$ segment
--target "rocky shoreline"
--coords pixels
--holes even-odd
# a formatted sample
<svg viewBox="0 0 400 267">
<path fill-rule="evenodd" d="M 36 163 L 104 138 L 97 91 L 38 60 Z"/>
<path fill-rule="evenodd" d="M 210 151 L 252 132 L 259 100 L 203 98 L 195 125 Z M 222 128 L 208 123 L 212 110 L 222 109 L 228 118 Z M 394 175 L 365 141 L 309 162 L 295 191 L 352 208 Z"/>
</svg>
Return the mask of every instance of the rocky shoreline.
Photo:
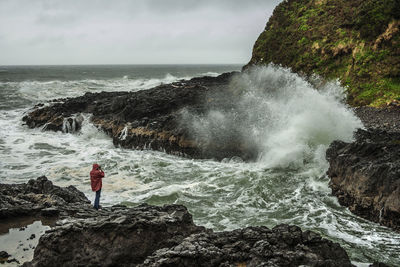
<svg viewBox="0 0 400 267">
<path fill-rule="evenodd" d="M 54 185 L 44 176 L 24 184 L 12 185 L 0 184 L 1 220 L 9 218 L 16 221 L 26 215 L 52 217 L 57 221 L 53 227 L 41 236 L 35 249 L 33 261 L 25 262 L 22 266 L 50 266 L 55 262 L 63 266 L 213 266 L 297 266 L 301 265 L 314 266 L 352 266 L 347 254 L 338 244 L 323 238 L 318 234 L 310 231 L 302 231 L 298 226 L 279 225 L 271 229 L 264 227 L 249 227 L 227 232 L 216 232 L 194 224 L 191 215 L 184 206 L 178 205 L 152 206 L 144 204 L 131 208 L 121 205 L 104 208 L 99 211 L 94 210 L 86 197 L 73 186 L 62 188 Z M 2 252 L 5 256 L 9 256 L 7 252 Z"/>
<path fill-rule="evenodd" d="M 332 192 L 338 199 L 340 204 L 347 207 L 354 213 L 364 218 L 389 227 L 400 232 L 400 106 L 390 106 L 385 108 L 360 107 L 355 108 L 355 112 L 362 121 L 366 128 L 365 130 L 359 129 L 355 134 L 355 141 L 351 143 L 336 141 L 332 143 L 327 151 L 326 156 L 330 166 L 327 173 L 330 178 L 330 185 Z"/>
<path fill-rule="evenodd" d="M 22 120 L 30 127 L 40 127 L 44 130 L 61 131 L 68 133 L 79 131 L 83 121 L 82 113 L 89 113 L 93 124 L 113 138 L 114 145 L 132 149 L 149 149 L 163 151 L 167 153 L 194 158 L 213 158 L 219 160 L 224 158 L 239 157 L 245 160 L 254 160 L 258 154 L 258 148 L 246 143 L 233 133 L 228 142 L 219 142 L 215 140 L 206 144 L 197 139 L 186 122 L 182 119 L 183 113 L 189 111 L 195 114 L 201 114 L 214 107 L 229 109 L 229 101 L 220 101 L 233 95 L 228 87 L 233 77 L 239 73 L 224 73 L 217 77 L 201 77 L 160 86 L 147 90 L 135 92 L 112 92 L 88 93 L 80 97 L 55 100 L 47 105 L 41 104 L 34 107 Z M 333 142 L 326 154 L 330 167 L 327 173 L 331 180 L 330 184 L 332 191 L 342 205 L 349 207 L 352 212 L 365 218 L 399 230 L 400 189 L 399 184 L 399 160 L 398 137 L 395 133 L 400 131 L 400 108 L 397 104 L 384 108 L 360 107 L 354 108 L 354 112 L 361 119 L 367 130 L 358 132 L 355 142 L 347 144 L 342 142 Z M 378 189 L 378 185 L 383 187 Z"/>
</svg>

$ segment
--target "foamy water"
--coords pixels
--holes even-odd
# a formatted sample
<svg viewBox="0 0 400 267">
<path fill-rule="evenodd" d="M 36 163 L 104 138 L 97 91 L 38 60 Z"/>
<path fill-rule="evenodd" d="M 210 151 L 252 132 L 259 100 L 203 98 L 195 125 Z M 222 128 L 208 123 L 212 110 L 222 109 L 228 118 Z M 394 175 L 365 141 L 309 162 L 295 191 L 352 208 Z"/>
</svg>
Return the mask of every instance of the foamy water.
<svg viewBox="0 0 400 267">
<path fill-rule="evenodd" d="M 363 263 L 377 260 L 399 265 L 398 249 L 400 245 L 400 235 L 386 228 L 359 218 L 340 206 L 328 187 L 329 180 L 325 175 L 328 165 L 325 159 L 325 150 L 332 140 L 339 139 L 347 141 L 351 140 L 354 129 L 361 126 L 360 122 L 342 102 L 343 89 L 335 83 L 328 83 L 317 92 L 310 84 L 288 70 L 274 67 L 256 69 L 232 82 L 232 90 L 239 93 L 233 110 L 212 110 L 203 115 L 190 114 L 186 116 L 195 130 L 201 130 L 199 138 L 211 138 L 218 133 L 222 136 L 233 127 L 243 132 L 244 137 L 256 143 L 260 149 L 259 162 L 248 163 L 227 159 L 220 162 L 209 160 L 195 160 L 176 157 L 160 152 L 126 150 L 114 147 L 111 139 L 90 124 L 90 114 L 84 114 L 83 130 L 76 134 L 67 134 L 41 131 L 41 129 L 29 129 L 21 123 L 22 116 L 33 104 L 47 99 L 80 95 L 87 90 L 92 92 L 146 89 L 150 84 L 174 81 L 180 77 L 163 73 L 157 82 L 147 78 L 147 83 L 120 73 L 119 78 L 90 81 L 91 79 L 76 80 L 30 81 L 7 81 L 2 84 L 16 105 L 10 106 L 11 101 L 0 100 L 4 108 L 0 115 L 0 180 L 7 183 L 20 183 L 44 174 L 59 186 L 75 185 L 92 200 L 94 196 L 90 189 L 88 174 L 94 161 L 100 163 L 106 173 L 101 201 L 104 206 L 119 203 L 134 205 L 145 202 L 160 205 L 170 203 L 184 204 L 191 212 L 196 223 L 217 230 L 228 230 L 246 226 L 266 225 L 270 227 L 282 223 L 296 224 L 305 229 L 314 230 L 344 246 L 354 261 Z M 236 115 L 241 112 L 248 112 L 239 122 Z M 205 69 L 197 75 L 209 72 Z"/>
</svg>

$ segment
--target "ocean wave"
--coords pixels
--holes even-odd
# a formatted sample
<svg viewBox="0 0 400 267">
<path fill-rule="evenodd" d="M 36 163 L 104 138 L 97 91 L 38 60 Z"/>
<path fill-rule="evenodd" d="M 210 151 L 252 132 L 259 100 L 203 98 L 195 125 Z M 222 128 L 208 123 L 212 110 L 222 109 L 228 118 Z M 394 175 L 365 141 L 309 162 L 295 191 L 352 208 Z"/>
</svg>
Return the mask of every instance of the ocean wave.
<svg viewBox="0 0 400 267">
<path fill-rule="evenodd" d="M 218 77 L 216 76 L 220 75 L 220 73 L 214 72 L 206 72 L 204 73 L 203 73 L 199 76 L 203 76 Z"/>
<path fill-rule="evenodd" d="M 259 153 L 259 162 L 268 168 L 302 167 L 306 163 L 315 160 L 320 160 L 321 155 L 333 140 L 350 141 L 356 128 L 362 127 L 361 121 L 354 114 L 344 103 L 344 88 L 336 82 L 329 82 L 317 90 L 313 85 L 289 69 L 271 65 L 266 67 L 256 67 L 249 71 L 235 77 L 230 85 L 230 89 L 233 93 L 233 97 L 221 96 L 216 96 L 222 104 L 217 108 L 212 106 L 205 114 L 194 114 L 183 111 L 183 122 L 189 125 L 193 137 L 201 144 L 228 143 L 234 140 L 239 144 L 252 149 Z"/>
</svg>

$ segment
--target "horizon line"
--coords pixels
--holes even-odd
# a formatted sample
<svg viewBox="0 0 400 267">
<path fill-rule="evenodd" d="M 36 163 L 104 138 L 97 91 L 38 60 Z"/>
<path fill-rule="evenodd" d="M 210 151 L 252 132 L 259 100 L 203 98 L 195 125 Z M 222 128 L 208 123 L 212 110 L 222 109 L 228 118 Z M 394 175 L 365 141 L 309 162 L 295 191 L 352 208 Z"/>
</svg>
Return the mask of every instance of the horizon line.
<svg viewBox="0 0 400 267">
<path fill-rule="evenodd" d="M 0 64 L 0 67 L 4 67 L 25 66 L 105 66 L 109 65 L 120 66 L 155 66 L 182 65 L 189 65 L 187 66 L 194 65 L 192 66 L 199 65 L 245 65 L 248 63 L 153 63 L 155 64 L 149 63 L 136 63 L 138 64 L 130 63 L 99 63 L 87 64 L 83 63 L 81 64 Z"/>
</svg>

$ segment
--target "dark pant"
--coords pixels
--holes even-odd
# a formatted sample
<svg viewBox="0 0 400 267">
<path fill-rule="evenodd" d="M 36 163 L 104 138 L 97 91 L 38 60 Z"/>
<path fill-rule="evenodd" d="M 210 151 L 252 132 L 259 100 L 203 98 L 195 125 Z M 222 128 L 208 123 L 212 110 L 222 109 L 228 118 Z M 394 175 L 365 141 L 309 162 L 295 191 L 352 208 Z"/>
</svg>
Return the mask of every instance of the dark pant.
<svg viewBox="0 0 400 267">
<path fill-rule="evenodd" d="M 99 206 L 100 199 L 101 189 L 97 191 L 96 192 L 94 204 L 94 208 L 96 209 L 99 209 L 100 204 Z"/>
</svg>

